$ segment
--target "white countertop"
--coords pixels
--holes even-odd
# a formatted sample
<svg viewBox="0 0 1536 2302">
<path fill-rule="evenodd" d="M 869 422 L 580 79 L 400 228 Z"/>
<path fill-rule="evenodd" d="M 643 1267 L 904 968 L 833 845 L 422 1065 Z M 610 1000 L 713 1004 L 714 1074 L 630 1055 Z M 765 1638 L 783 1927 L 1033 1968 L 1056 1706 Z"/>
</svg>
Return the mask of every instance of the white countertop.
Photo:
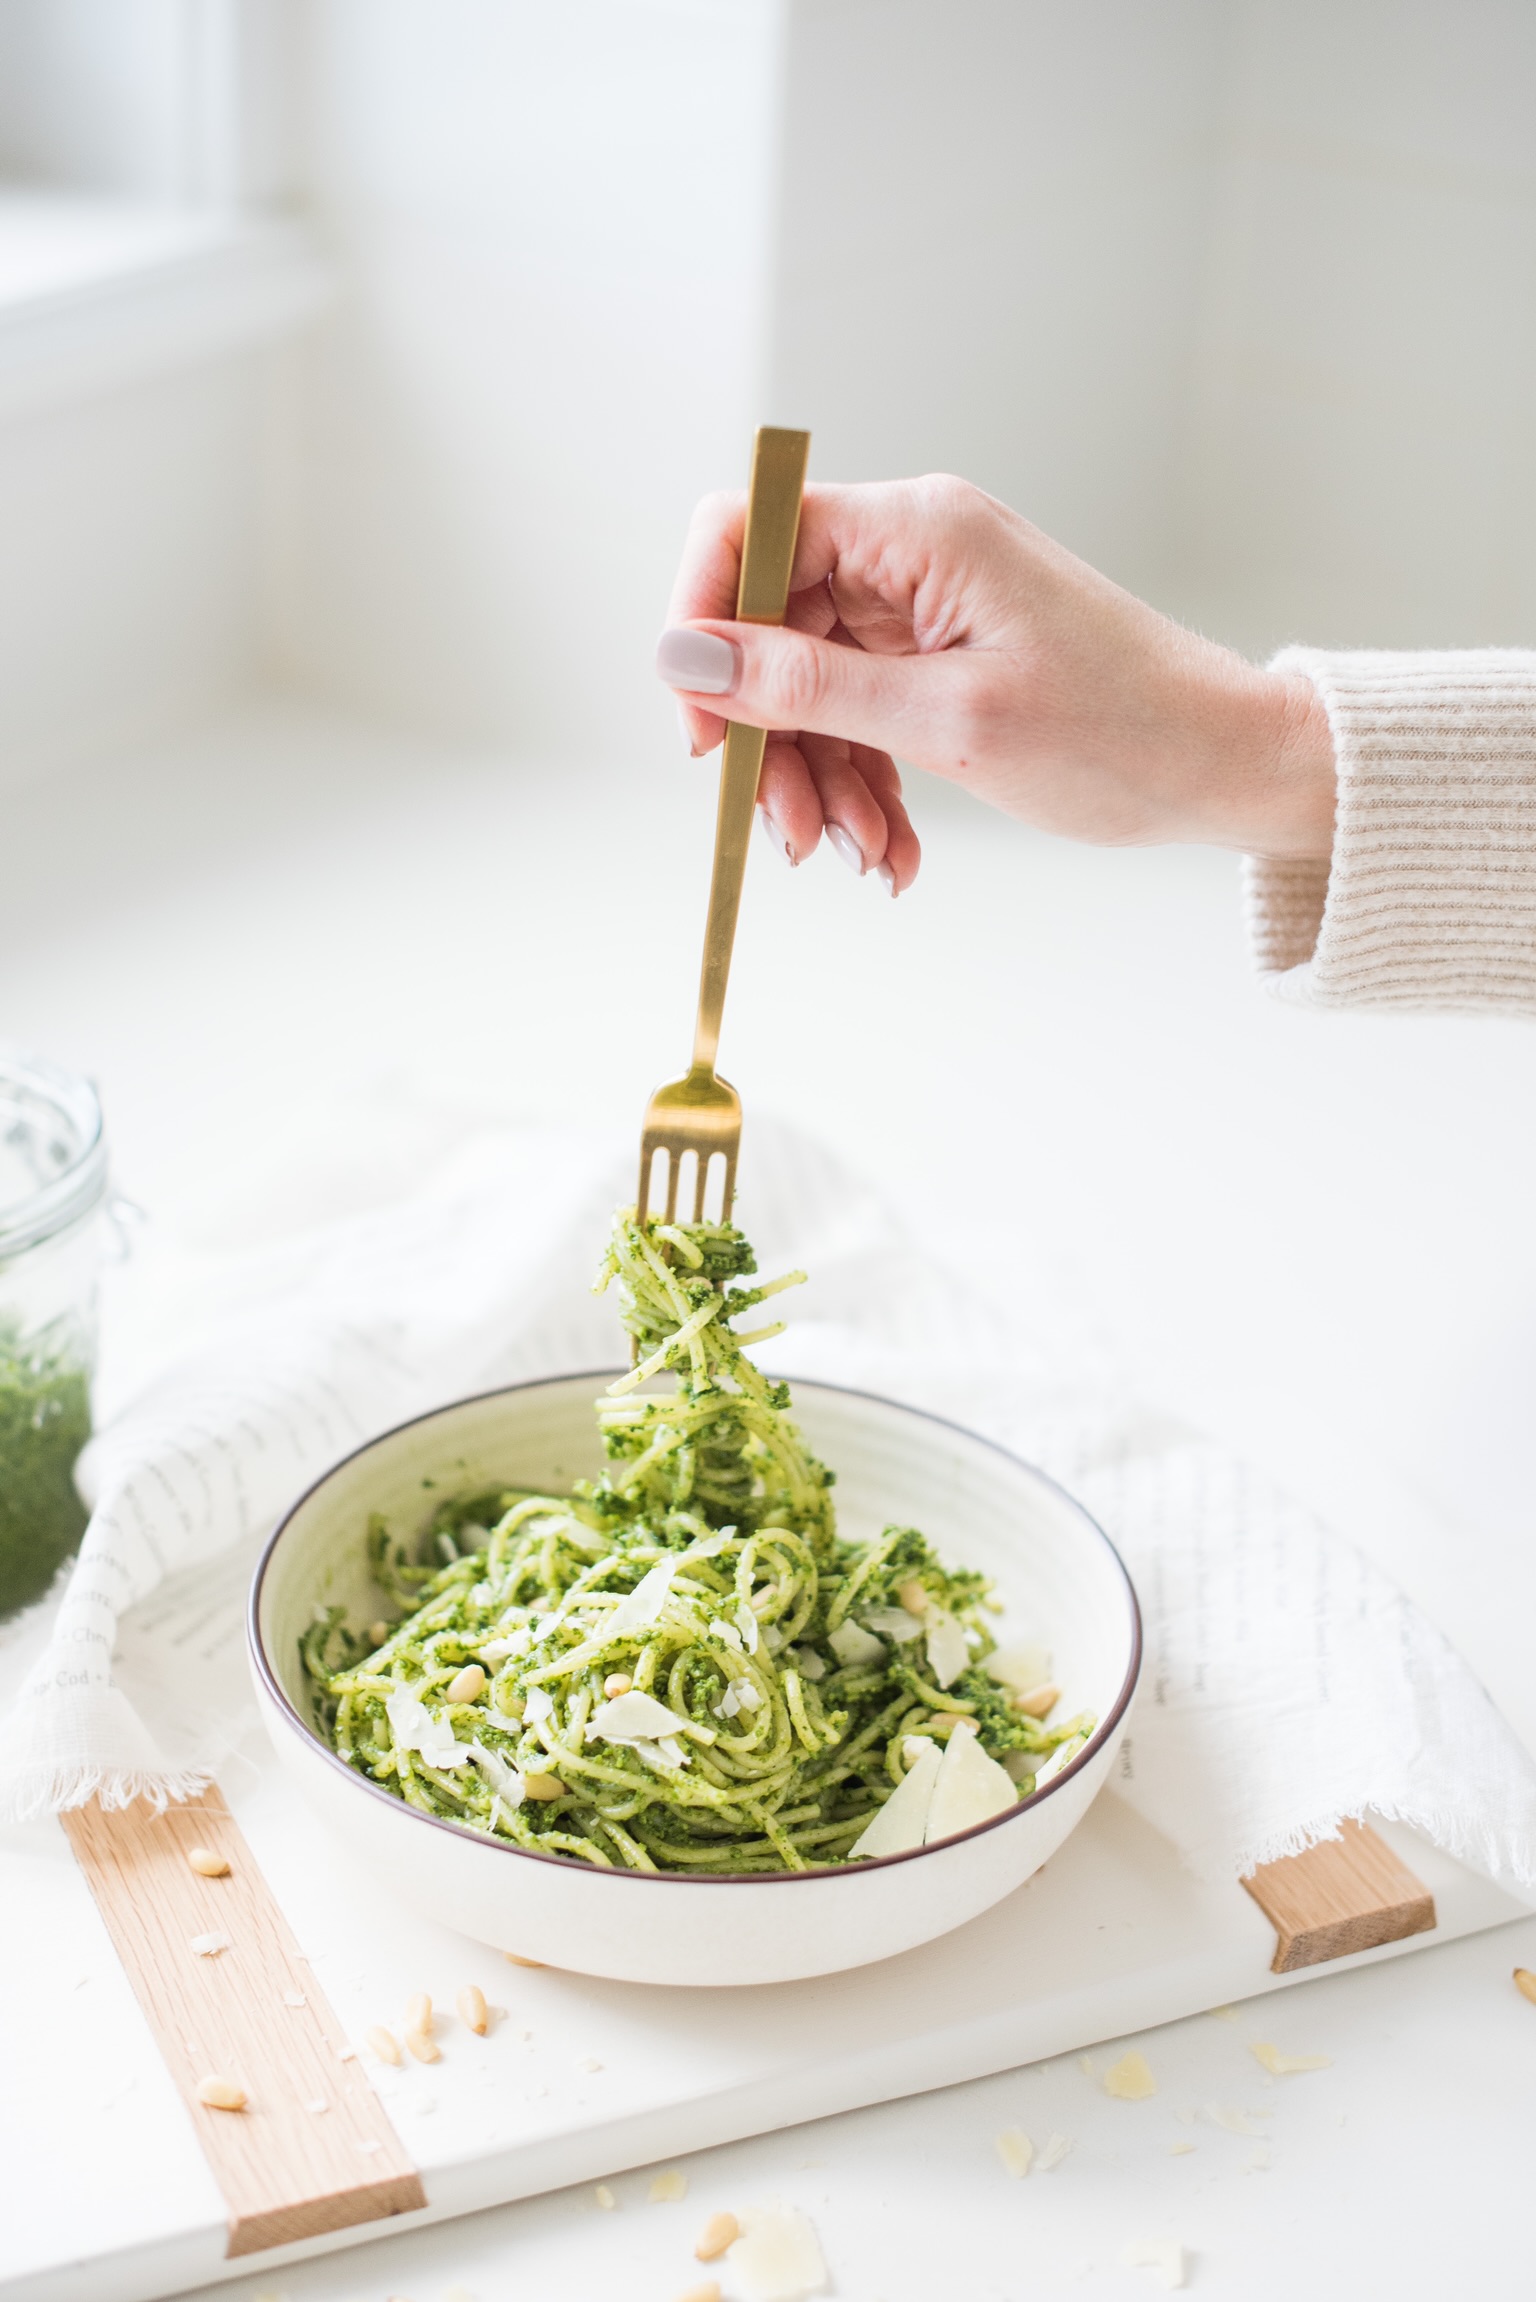
<svg viewBox="0 0 1536 2302">
<path fill-rule="evenodd" d="M 1167 1403 L 1205 1418 L 1286 1474 L 1397 1574 L 1458 1642 L 1533 1743 L 1536 1241 L 1527 1176 L 1536 1110 L 1536 1032 L 1508 1021 L 1301 1016 L 1263 999 L 1247 979 L 1231 858 L 1077 852 L 1003 824 L 945 793 L 922 794 L 927 876 L 895 907 L 824 853 L 793 877 L 760 848 L 747 893 L 724 1059 L 749 1103 L 742 1211 L 750 1221 L 750 1112 L 766 1108 L 820 1131 L 971 1267 L 1030 1297 L 1071 1348 L 1103 1347 Z M 238 1245 L 410 1187 L 467 1127 L 572 1101 L 585 1117 L 627 1125 L 685 1052 L 712 810 L 709 767 L 551 774 L 272 710 L 178 753 L 10 799 L 2 1033 L 100 1078 L 124 1187 L 191 1251 Z M 684 2206 L 650 2206 L 640 2177 L 617 2180 L 618 2213 L 566 2193 L 249 2282 L 300 2298 L 682 2294 L 694 2227 L 714 2205 L 792 2198 L 814 2215 L 841 2294 L 856 2299 L 1157 2291 L 1149 2273 L 1115 2266 L 1126 2240 L 1168 2233 L 1192 2249 L 1195 2289 L 1251 2297 L 1389 2289 L 1398 2297 L 1519 2293 L 1525 2168 L 1536 2127 L 1536 2013 L 1509 1986 L 1514 1962 L 1536 1965 L 1536 1921 L 1293 1990 L 1256 2032 L 1335 2066 L 1265 2088 L 1237 2024 L 1199 2017 L 1140 2040 L 1161 2084 L 1148 2104 L 1112 2102 L 1071 2060 L 729 2148 L 693 2164 Z M 1000 2126 L 1074 2138 L 1058 2170 L 1011 2182 L 992 2149 Z M 1208 2104 L 1252 2112 L 1268 2143 L 1212 2124 Z M 959 1162 L 958 1093 L 976 1109 Z"/>
</svg>

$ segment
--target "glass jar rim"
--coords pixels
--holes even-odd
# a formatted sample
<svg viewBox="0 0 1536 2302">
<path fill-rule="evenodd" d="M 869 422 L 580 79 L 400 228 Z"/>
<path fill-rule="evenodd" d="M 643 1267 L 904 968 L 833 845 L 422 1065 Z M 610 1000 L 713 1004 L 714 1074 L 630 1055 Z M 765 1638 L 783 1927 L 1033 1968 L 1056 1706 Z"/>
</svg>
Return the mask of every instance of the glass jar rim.
<svg viewBox="0 0 1536 2302">
<path fill-rule="evenodd" d="M 93 1211 L 106 1195 L 108 1164 L 101 1109 L 96 1093 L 90 1082 L 21 1051 L 0 1047 L 0 1098 L 32 1103 L 51 1114 L 74 1146 L 65 1164 L 37 1189 L 0 1208 L 0 1265 L 61 1234 Z"/>
</svg>

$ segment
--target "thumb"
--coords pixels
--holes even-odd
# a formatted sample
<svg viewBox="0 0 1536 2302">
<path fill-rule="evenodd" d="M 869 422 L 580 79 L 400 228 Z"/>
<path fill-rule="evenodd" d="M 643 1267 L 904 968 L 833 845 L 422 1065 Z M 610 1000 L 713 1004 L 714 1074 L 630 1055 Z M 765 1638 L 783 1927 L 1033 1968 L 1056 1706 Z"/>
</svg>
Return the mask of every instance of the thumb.
<svg viewBox="0 0 1536 2302">
<path fill-rule="evenodd" d="M 772 730 L 818 733 L 913 759 L 933 714 L 928 707 L 937 657 L 876 655 L 787 628 L 717 621 L 674 626 L 662 633 L 655 662 L 659 676 L 700 712 Z"/>
</svg>

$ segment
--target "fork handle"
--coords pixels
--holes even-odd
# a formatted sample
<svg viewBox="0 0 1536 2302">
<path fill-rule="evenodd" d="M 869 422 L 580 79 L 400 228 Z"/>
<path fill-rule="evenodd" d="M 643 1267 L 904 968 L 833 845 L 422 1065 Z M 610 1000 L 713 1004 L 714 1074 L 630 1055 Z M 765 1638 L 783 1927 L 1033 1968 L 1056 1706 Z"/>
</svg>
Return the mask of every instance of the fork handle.
<svg viewBox="0 0 1536 2302">
<path fill-rule="evenodd" d="M 730 721 L 727 726 L 721 772 L 713 867 L 707 916 L 692 1067 L 695 1072 L 714 1073 L 751 828 L 766 741 L 766 731 Z M 778 625 L 784 622 L 810 443 L 809 433 L 762 426 L 756 433 L 738 592 L 737 620 Z"/>
</svg>

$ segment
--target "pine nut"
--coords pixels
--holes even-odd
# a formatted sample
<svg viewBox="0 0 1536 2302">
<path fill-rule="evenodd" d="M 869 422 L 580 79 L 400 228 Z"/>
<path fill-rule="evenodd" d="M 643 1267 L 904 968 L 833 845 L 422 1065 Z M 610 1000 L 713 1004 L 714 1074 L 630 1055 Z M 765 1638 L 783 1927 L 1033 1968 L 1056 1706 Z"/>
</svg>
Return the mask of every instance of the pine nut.
<svg viewBox="0 0 1536 2302">
<path fill-rule="evenodd" d="M 414 2058 L 428 2064 L 441 2060 L 440 2050 L 430 2034 L 416 2030 L 408 2030 L 404 2042 Z"/>
<path fill-rule="evenodd" d="M 1517 1967 L 1513 1971 L 1513 1977 L 1516 1987 L 1527 2000 L 1536 2003 L 1536 1975 L 1524 1968 Z"/>
<path fill-rule="evenodd" d="M 392 2032 L 381 2026 L 375 2026 L 366 2033 L 366 2043 L 379 2061 L 398 2067 L 403 2061 L 399 2045 Z"/>
<path fill-rule="evenodd" d="M 661 2203 L 680 2201 L 686 2194 L 688 2184 L 687 2177 L 679 2170 L 674 2168 L 665 2171 L 654 2177 L 649 2187 L 650 2201 Z"/>
<path fill-rule="evenodd" d="M 923 1731 L 927 1734 L 941 1737 L 948 1737 L 962 1721 L 961 1714 L 939 1712 L 931 1717 Z"/>
<path fill-rule="evenodd" d="M 920 1615 L 926 1611 L 930 1602 L 927 1590 L 918 1578 L 912 1578 L 897 1587 L 896 1595 L 900 1604 L 911 1614 Z"/>
<path fill-rule="evenodd" d="M 677 2298 L 677 2302 L 721 2302 L 722 2291 L 718 2281 L 712 2279 L 691 2287 Z"/>
<path fill-rule="evenodd" d="M 444 1698 L 450 1706 L 475 1703 L 484 1692 L 487 1682 L 486 1673 L 478 1663 L 471 1663 L 463 1668 L 445 1689 Z"/>
<path fill-rule="evenodd" d="M 430 2036 L 433 2029 L 433 2005 L 430 1996 L 424 1992 L 413 1995 L 408 2002 L 406 2013 L 406 2030 Z"/>
<path fill-rule="evenodd" d="M 205 2106 L 228 2112 L 242 2112 L 248 2103 L 246 2093 L 236 2082 L 226 2077 L 211 2075 L 199 2081 L 195 2091 L 198 2101 Z"/>
<path fill-rule="evenodd" d="M 724 2210 L 710 2217 L 698 2239 L 694 2250 L 696 2258 L 701 2261 L 712 2261 L 720 2257 L 741 2235 L 740 2225 L 734 2214 Z"/>
<path fill-rule="evenodd" d="M 547 1773 L 531 1773 L 524 1776 L 523 1781 L 524 1797 L 541 1802 L 554 1801 L 566 1795 L 566 1787 L 560 1779 Z"/>
<path fill-rule="evenodd" d="M 368 1635 L 372 1648 L 375 1650 L 384 1645 L 389 1635 L 390 1625 L 380 1618 L 369 1626 Z"/>
<path fill-rule="evenodd" d="M 604 2211 L 611 2211 L 616 2209 L 618 2201 L 609 2185 L 601 2183 L 595 2186 L 594 2196 L 596 2205 Z"/>
<path fill-rule="evenodd" d="M 1038 1719 L 1044 1719 L 1059 1700 L 1061 1690 L 1053 1684 L 1045 1684 L 1013 1697 L 1013 1707 L 1024 1715 Z"/>
<path fill-rule="evenodd" d="M 485 1997 L 477 1986 L 467 1985 L 458 1992 L 456 2002 L 458 2012 L 461 2020 L 472 2033 L 482 2036 L 486 2034 L 489 2016 Z"/>
<path fill-rule="evenodd" d="M 230 1864 L 224 1857 L 206 1848 L 200 1846 L 189 1849 L 186 1858 L 190 1867 L 198 1874 L 211 1879 L 230 1875 Z"/>
<path fill-rule="evenodd" d="M 513 1952 L 507 1951 L 503 1953 L 507 1961 L 519 1967 L 538 1970 L 544 1970 L 546 1962 L 536 1961 Z"/>
<path fill-rule="evenodd" d="M 615 1699 L 632 1690 L 633 1681 L 629 1673 L 617 1672 L 608 1676 L 604 1682 L 603 1691 L 606 1698 Z"/>
</svg>

